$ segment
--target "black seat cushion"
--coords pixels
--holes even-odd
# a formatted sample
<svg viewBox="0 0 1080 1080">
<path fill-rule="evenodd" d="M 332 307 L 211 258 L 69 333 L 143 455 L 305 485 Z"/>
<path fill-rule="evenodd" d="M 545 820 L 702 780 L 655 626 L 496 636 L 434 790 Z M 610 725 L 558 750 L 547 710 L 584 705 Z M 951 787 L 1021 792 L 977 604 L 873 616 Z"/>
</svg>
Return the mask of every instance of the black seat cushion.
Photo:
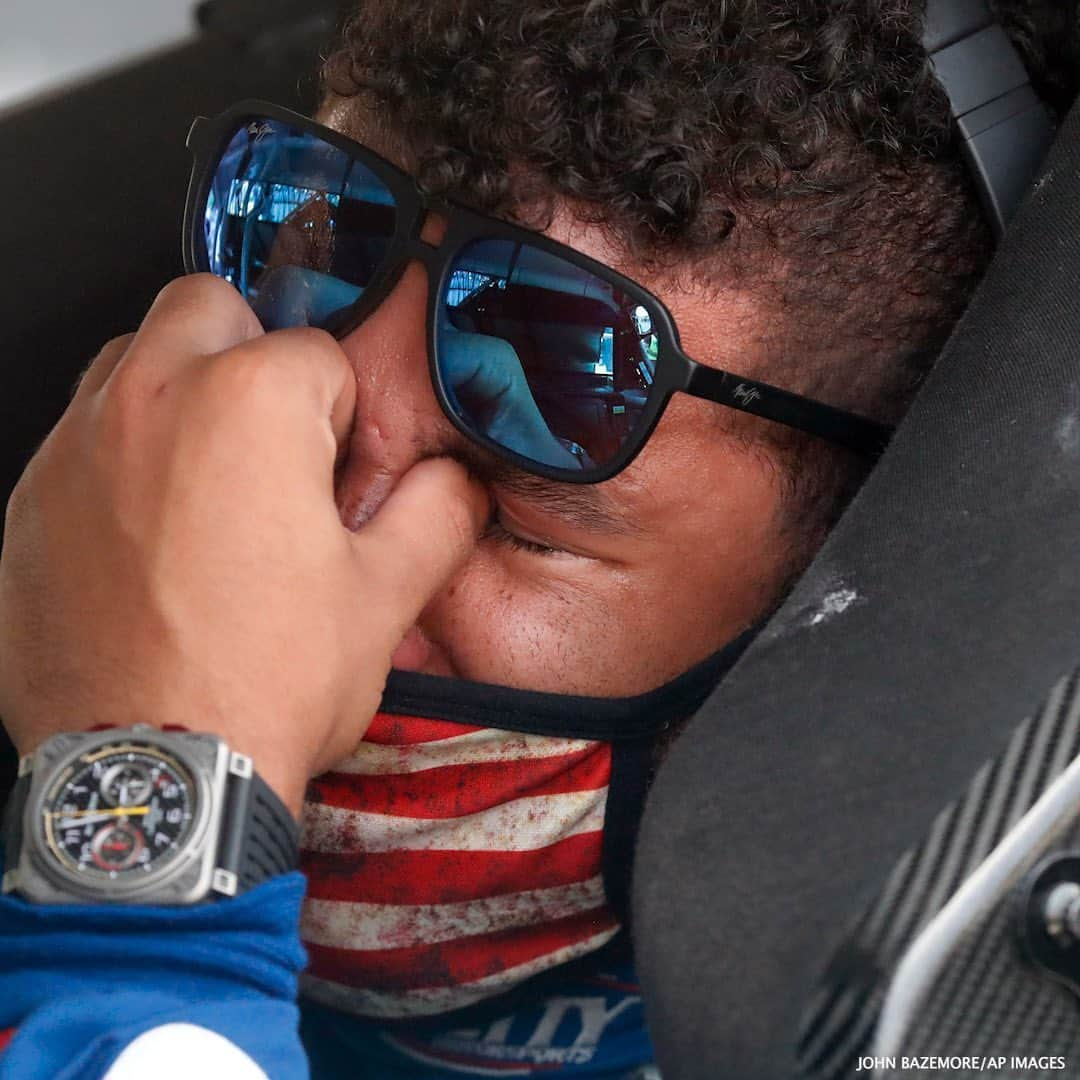
<svg viewBox="0 0 1080 1080">
<path fill-rule="evenodd" d="M 789 600 L 692 723 L 660 771 L 642 827 L 635 877 L 635 926 L 649 1020 L 665 1077 L 788 1080 L 795 1075 L 799 1018 L 826 964 L 901 854 L 920 839 L 937 813 L 962 792 L 978 766 L 996 755 L 1080 656 L 1080 320 L 1075 292 L 1080 273 L 1080 117 L 1074 112 L 1065 125 L 1041 180 L 1017 218 L 975 300 L 886 456 Z"/>
</svg>

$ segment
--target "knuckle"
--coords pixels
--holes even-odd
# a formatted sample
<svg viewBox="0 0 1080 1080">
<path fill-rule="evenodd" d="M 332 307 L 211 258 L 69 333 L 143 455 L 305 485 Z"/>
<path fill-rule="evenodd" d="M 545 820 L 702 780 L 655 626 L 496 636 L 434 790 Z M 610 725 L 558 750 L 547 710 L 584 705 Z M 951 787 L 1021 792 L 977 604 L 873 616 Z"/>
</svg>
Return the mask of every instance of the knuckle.
<svg viewBox="0 0 1080 1080">
<path fill-rule="evenodd" d="M 126 351 L 134 339 L 135 335 L 132 331 L 111 339 L 105 343 L 95 356 L 94 359 L 88 367 L 98 360 L 104 358 L 108 357 L 116 353 L 122 353 Z"/>
<path fill-rule="evenodd" d="M 313 359 L 329 363 L 347 363 L 344 353 L 339 343 L 328 332 L 315 328 L 291 328 L 274 333 L 275 345 L 290 355 L 308 360 Z"/>
<path fill-rule="evenodd" d="M 128 421 L 144 412 L 148 401 L 156 393 L 160 383 L 160 376 L 153 377 L 149 365 L 134 362 L 130 358 L 115 369 L 106 387 L 103 399 L 103 415 L 110 420 Z"/>
<path fill-rule="evenodd" d="M 243 338 L 255 337 L 263 333 L 257 317 L 236 288 L 221 278 L 209 273 L 198 273 L 174 279 L 162 288 L 155 299 L 152 308 L 164 308 L 183 316 L 191 316 L 207 322 L 219 320 L 224 324 L 235 327 Z"/>
<path fill-rule="evenodd" d="M 275 394 L 287 389 L 294 394 L 305 372 L 311 373 L 313 364 L 347 363 L 336 341 L 323 331 L 312 329 L 289 329 L 246 342 L 217 355 L 211 365 L 217 376 L 234 393 L 255 393 L 266 391 Z"/>
<path fill-rule="evenodd" d="M 109 340 L 84 367 L 79 373 L 74 381 L 72 388 L 73 395 L 77 393 L 89 377 L 93 376 L 93 381 L 100 384 L 108 373 L 128 349 L 135 335 L 131 333 Z"/>
<path fill-rule="evenodd" d="M 337 351 L 339 347 L 337 342 L 329 332 L 315 327 L 294 327 L 276 331 L 274 336 L 281 341 L 288 341 L 302 347 L 314 349 L 332 349 Z"/>
<path fill-rule="evenodd" d="M 125 445 L 141 441 L 154 422 L 153 417 L 159 413 L 167 384 L 161 373 L 153 363 L 138 363 L 136 358 L 129 355 L 122 360 L 113 371 L 88 414 L 96 439 L 106 446 Z"/>
<path fill-rule="evenodd" d="M 170 281 L 160 290 L 154 301 L 155 305 L 165 303 L 183 306 L 194 304 L 201 306 L 219 304 L 230 304 L 239 300 L 239 295 L 234 288 L 222 279 L 207 272 L 179 277 Z"/>
<path fill-rule="evenodd" d="M 286 374 L 276 354 L 265 348 L 238 347 L 218 355 L 207 369 L 210 395 L 221 397 L 225 402 L 234 402 L 239 400 L 258 401 L 276 397 L 287 390 Z"/>
</svg>

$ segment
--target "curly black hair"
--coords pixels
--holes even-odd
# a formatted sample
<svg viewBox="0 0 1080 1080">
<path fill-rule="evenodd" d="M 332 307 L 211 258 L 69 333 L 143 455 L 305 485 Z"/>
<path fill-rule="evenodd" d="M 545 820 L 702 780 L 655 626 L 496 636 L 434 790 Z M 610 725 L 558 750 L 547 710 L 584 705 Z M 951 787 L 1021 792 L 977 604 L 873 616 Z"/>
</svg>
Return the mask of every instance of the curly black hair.
<svg viewBox="0 0 1080 1080">
<path fill-rule="evenodd" d="M 948 106 L 920 44 L 925 0 L 394 0 L 361 0 L 324 72 L 324 87 L 337 98 L 358 98 L 426 189 L 540 228 L 556 205 L 567 205 L 583 220 L 601 224 L 638 264 L 720 286 L 736 280 L 753 288 L 776 315 L 762 331 L 770 360 L 767 370 L 746 373 L 885 420 L 897 420 L 965 305 L 990 256 L 991 242 L 954 142 Z M 1077 0 L 1001 0 L 993 6 L 1027 59 L 1037 87 L 1058 110 L 1068 105 L 1076 91 Z M 800 517 L 822 532 L 861 473 L 853 461 L 807 437 L 758 422 L 752 436 L 780 453 Z"/>
</svg>

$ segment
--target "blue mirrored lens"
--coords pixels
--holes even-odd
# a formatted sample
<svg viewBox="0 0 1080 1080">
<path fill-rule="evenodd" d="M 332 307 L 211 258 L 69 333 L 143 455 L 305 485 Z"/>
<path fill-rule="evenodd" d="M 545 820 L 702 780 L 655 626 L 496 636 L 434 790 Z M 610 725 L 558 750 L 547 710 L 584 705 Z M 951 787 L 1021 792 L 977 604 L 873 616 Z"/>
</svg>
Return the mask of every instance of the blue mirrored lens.
<svg viewBox="0 0 1080 1080">
<path fill-rule="evenodd" d="M 457 255 L 442 293 L 436 336 L 437 369 L 447 398 L 458 417 L 471 430 L 535 462 L 573 472 L 605 466 L 615 459 L 642 420 L 654 384 L 658 345 L 650 310 L 612 283 L 538 247 L 502 239 L 484 239 L 470 243 Z"/>
<path fill-rule="evenodd" d="M 301 326 L 332 327 L 370 284 L 381 267 L 397 225 L 394 198 L 378 175 L 333 145 L 279 121 L 260 119 L 246 124 L 235 133 L 221 157 L 207 197 L 203 225 L 210 270 L 235 285 L 248 300 L 267 329 Z"/>
</svg>

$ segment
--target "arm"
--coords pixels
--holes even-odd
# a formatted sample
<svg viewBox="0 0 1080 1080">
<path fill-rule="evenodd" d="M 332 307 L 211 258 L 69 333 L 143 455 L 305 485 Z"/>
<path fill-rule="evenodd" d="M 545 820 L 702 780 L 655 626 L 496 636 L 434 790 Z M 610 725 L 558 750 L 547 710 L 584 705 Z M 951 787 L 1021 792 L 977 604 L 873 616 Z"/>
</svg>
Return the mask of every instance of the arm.
<svg viewBox="0 0 1080 1080">
<path fill-rule="evenodd" d="M 136 336 L 109 344 L 85 376 L 70 407 L 29 466 L 10 503 L 0 573 L 0 716 L 21 755 L 58 732 L 141 721 L 216 733 L 245 755 L 296 817 L 307 780 L 351 752 L 375 712 L 394 648 L 433 594 L 467 557 L 486 516 L 486 497 L 449 461 L 424 462 L 405 477 L 377 515 L 357 534 L 343 528 L 333 498 L 334 463 L 346 450 L 354 406 L 354 376 L 337 344 L 325 333 L 303 330 L 266 335 L 234 290 L 208 276 L 177 281 L 162 293 Z M 14 898 L 0 901 L 0 1027 L 19 1028 L 0 1060 L 0 1076 L 98 1077 L 144 1033 L 179 1021 L 216 1031 L 245 1051 L 269 1075 L 289 1078 L 305 1074 L 295 1028 L 295 976 L 302 962 L 296 931 L 302 879 L 286 875 L 239 897 L 186 908 L 33 905 Z M 172 1056 L 167 1062 L 191 1075 L 195 1064 Z"/>
<path fill-rule="evenodd" d="M 6 1080 L 55 1080 L 60 1077 L 129 1080 L 143 1054 L 154 1055 L 153 1080 L 199 1075 L 202 1080 L 259 1080 L 263 1075 L 278 1080 L 307 1078 L 307 1066 L 297 1032 L 296 977 L 305 960 L 296 931 L 304 885 L 301 874 L 277 878 L 238 898 L 184 909 L 103 905 L 41 906 L 12 897 L 0 898 L 0 1030 L 14 1029 L 11 1040 L 0 1054 L 0 1076 Z"/>
</svg>

